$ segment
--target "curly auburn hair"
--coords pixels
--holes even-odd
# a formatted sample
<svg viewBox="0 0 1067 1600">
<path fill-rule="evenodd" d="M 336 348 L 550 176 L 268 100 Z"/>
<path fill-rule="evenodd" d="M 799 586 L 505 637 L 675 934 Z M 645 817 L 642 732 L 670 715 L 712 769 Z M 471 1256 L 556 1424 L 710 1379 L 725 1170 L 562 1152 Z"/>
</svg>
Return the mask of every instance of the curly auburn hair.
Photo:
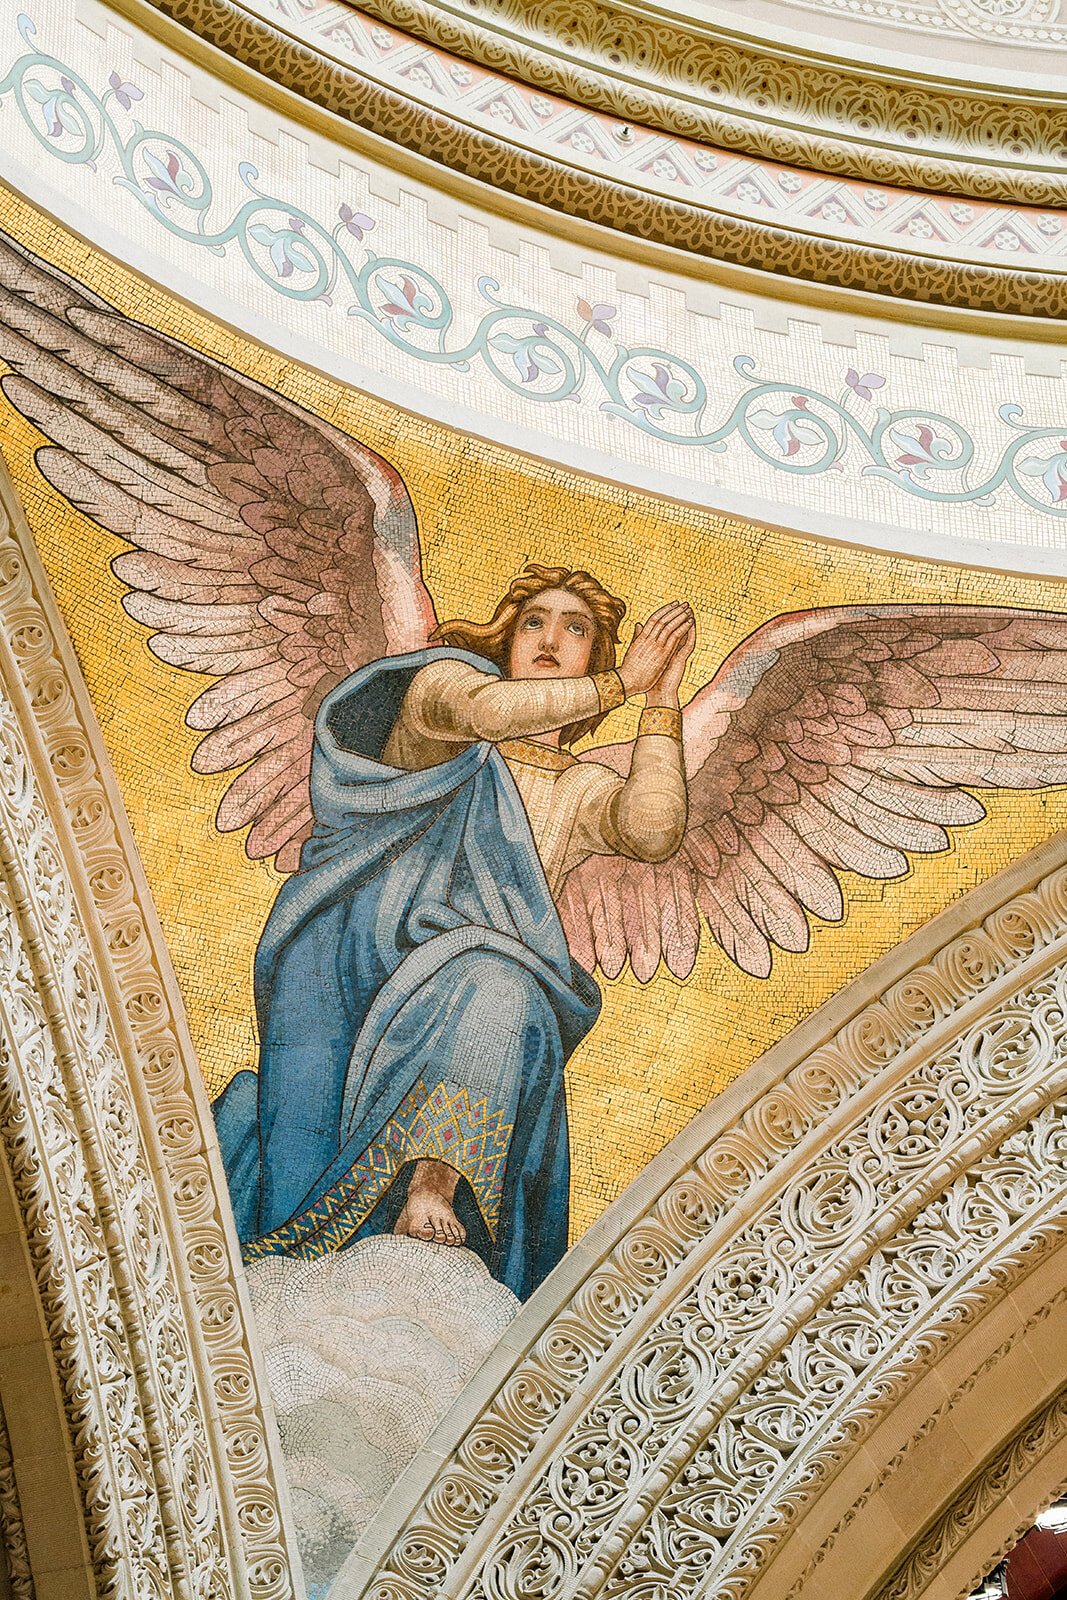
<svg viewBox="0 0 1067 1600">
<path fill-rule="evenodd" d="M 559 589 L 573 594 L 585 603 L 595 622 L 587 672 L 591 675 L 615 669 L 619 629 L 627 608 L 624 601 L 614 596 L 586 571 L 528 563 L 512 582 L 487 624 L 458 618 L 439 625 L 430 640 L 486 657 L 508 676 L 512 639 L 524 605 L 547 591 Z M 569 746 L 596 730 L 606 713 L 602 713 L 562 729 L 561 744 Z"/>
</svg>

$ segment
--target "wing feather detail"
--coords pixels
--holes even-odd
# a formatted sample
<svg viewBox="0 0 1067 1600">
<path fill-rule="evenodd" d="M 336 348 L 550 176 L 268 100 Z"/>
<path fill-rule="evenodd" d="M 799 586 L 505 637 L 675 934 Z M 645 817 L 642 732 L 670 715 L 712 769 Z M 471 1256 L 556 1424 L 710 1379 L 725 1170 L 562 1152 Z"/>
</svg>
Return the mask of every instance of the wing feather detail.
<svg viewBox="0 0 1067 1600">
<path fill-rule="evenodd" d="M 124 318 L 99 298 L 9 241 L 0 241 L 0 355 L 11 369 L 0 380 L 5 396 L 49 441 L 35 457 L 44 476 L 74 507 L 133 546 L 112 562 L 129 615 L 150 630 L 149 647 L 163 662 L 219 680 L 193 700 L 186 721 L 204 735 L 193 757 L 194 771 L 211 774 L 243 767 L 222 799 L 216 822 L 223 831 L 249 827 L 246 848 L 252 858 L 274 855 L 281 870 L 292 870 L 312 825 L 308 784 L 315 712 L 328 689 L 375 658 L 424 646 L 437 620 L 424 584 L 414 511 L 400 476 L 377 454 L 282 396 L 173 340 Z"/>
<path fill-rule="evenodd" d="M 1003 787 L 1030 789 L 1067 784 L 1067 615 L 948 605 L 844 607 L 777 617 L 743 641 L 683 712 L 690 820 L 679 851 L 666 863 L 627 862 L 616 922 L 607 914 L 619 896 L 619 857 L 592 856 L 569 873 L 559 904 L 567 933 L 581 921 L 583 960 L 589 949 L 609 976 L 621 971 L 620 933 L 636 977 L 647 982 L 657 944 L 670 972 L 685 979 L 696 964 L 702 922 L 730 959 L 753 977 L 768 976 L 774 947 L 794 953 L 807 949 L 810 917 L 839 922 L 845 911 L 839 872 L 886 880 L 906 873 L 909 856 L 949 849 L 952 829 L 980 822 L 986 811 L 974 790 Z M 632 746 L 621 744 L 584 755 L 626 775 Z"/>
</svg>

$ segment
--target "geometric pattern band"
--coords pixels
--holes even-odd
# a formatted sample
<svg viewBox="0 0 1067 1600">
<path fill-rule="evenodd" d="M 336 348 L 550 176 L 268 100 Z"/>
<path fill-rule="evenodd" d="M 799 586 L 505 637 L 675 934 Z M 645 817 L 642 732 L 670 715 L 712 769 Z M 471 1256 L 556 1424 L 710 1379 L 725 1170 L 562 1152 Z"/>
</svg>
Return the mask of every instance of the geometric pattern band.
<svg viewBox="0 0 1067 1600">
<path fill-rule="evenodd" d="M 243 1245 L 242 1254 L 246 1263 L 276 1253 L 308 1260 L 346 1247 L 406 1163 L 430 1158 L 446 1162 L 468 1179 L 491 1237 L 496 1238 L 506 1160 L 513 1126 L 503 1123 L 503 1111 L 489 1111 L 487 1099 L 471 1105 L 467 1090 L 441 1080 L 431 1092 L 420 1079 L 352 1167 L 305 1210 L 275 1230 Z"/>
</svg>

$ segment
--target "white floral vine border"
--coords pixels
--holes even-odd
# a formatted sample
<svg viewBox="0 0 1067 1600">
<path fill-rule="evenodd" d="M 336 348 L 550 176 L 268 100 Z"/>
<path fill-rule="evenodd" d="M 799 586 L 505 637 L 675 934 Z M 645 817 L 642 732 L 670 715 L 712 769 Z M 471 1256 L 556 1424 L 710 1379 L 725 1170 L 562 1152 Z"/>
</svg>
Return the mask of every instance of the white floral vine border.
<svg viewBox="0 0 1067 1600">
<path fill-rule="evenodd" d="M 876 482 L 951 527 L 950 513 L 969 513 L 959 532 L 1056 550 L 1067 544 L 1060 529 L 1067 512 L 1067 410 L 1059 421 L 1051 385 L 1047 397 L 1053 418 L 1037 424 L 1018 400 L 1001 401 L 977 427 L 972 421 L 920 404 L 884 404 L 897 381 L 892 374 L 842 362 L 837 390 L 762 375 L 752 354 L 736 354 L 723 374 L 668 346 L 620 339 L 614 330 L 625 319 L 617 304 L 578 294 L 571 315 L 522 303 L 489 274 L 446 286 L 442 274 L 409 257 L 373 249 L 382 220 L 363 204 L 341 201 L 332 219 L 261 185 L 257 168 L 245 160 L 236 173 L 212 170 L 213 157 L 168 130 L 140 121 L 149 104 L 135 77 L 112 68 L 107 82 L 92 83 L 60 55 L 39 46 L 34 22 L 21 16 L 21 44 L 0 80 L 0 105 L 16 116 L 35 149 L 63 170 L 106 184 L 105 166 L 159 236 L 160 251 L 169 239 L 250 275 L 260 304 L 281 330 L 315 304 L 335 325 L 328 339 L 344 344 L 343 324 L 358 324 L 370 346 L 389 350 L 439 388 L 443 374 L 491 388 L 518 404 L 527 421 L 555 409 L 580 415 L 602 449 L 611 419 L 675 461 L 690 461 L 695 479 L 716 479 L 726 453 L 743 482 L 745 460 L 807 504 L 814 487 L 841 510 L 858 508 Z M 610 450 L 625 460 L 628 448 L 617 434 Z M 559 420 L 564 439 L 574 428 L 565 415 Z M 223 212 L 215 192 L 220 184 L 227 196 Z M 973 519 L 975 510 L 987 514 L 985 529 Z"/>
</svg>

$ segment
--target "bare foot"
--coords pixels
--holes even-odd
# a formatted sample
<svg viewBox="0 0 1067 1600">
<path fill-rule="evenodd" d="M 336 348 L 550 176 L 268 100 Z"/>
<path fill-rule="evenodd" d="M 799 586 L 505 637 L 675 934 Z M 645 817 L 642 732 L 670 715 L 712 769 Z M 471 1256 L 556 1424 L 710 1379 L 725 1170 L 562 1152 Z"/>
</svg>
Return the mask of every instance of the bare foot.
<svg viewBox="0 0 1067 1600">
<path fill-rule="evenodd" d="M 454 1246 L 463 1245 L 466 1237 L 465 1229 L 456 1217 L 451 1203 L 460 1174 L 446 1163 L 428 1159 L 417 1162 L 409 1184 L 406 1202 L 393 1229 L 394 1234 Z"/>
</svg>

